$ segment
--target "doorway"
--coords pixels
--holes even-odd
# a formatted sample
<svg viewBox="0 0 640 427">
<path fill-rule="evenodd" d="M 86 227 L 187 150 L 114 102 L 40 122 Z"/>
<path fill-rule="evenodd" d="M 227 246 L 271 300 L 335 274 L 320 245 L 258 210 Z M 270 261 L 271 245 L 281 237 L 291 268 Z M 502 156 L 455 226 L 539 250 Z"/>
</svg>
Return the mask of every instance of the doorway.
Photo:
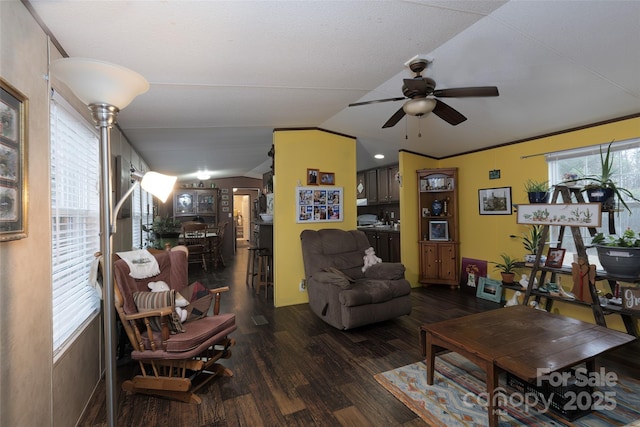
<svg viewBox="0 0 640 427">
<path fill-rule="evenodd" d="M 236 234 L 236 248 L 248 247 L 251 234 L 251 222 L 252 216 L 251 207 L 252 205 L 251 200 L 251 196 L 247 194 L 234 194 L 233 199 L 233 204 L 234 208 L 233 211 Z"/>
</svg>

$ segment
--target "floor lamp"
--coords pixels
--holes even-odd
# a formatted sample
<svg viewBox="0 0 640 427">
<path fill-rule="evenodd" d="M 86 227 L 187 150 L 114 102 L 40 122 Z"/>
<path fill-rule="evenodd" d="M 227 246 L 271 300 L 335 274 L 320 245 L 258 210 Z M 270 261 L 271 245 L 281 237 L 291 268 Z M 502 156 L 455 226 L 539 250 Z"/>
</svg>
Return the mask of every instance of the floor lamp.
<svg viewBox="0 0 640 427">
<path fill-rule="evenodd" d="M 137 96 L 147 91 L 149 87 L 148 82 L 138 73 L 120 66 L 97 60 L 82 58 L 65 58 L 54 61 L 51 65 L 51 73 L 63 83 L 84 103 L 88 105 L 100 134 L 101 180 L 101 251 L 105 260 L 103 270 L 104 306 L 105 356 L 106 409 L 108 426 L 115 427 L 117 416 L 116 361 L 115 349 L 116 345 L 113 278 L 112 273 L 112 242 L 115 231 L 115 220 L 119 209 L 138 183 L 146 190 L 164 202 L 171 192 L 177 177 L 169 177 L 151 171 L 144 175 L 132 170 L 132 177 L 134 184 L 112 210 L 112 200 L 111 157 L 110 130 L 115 123 L 118 112 L 125 107 Z"/>
</svg>

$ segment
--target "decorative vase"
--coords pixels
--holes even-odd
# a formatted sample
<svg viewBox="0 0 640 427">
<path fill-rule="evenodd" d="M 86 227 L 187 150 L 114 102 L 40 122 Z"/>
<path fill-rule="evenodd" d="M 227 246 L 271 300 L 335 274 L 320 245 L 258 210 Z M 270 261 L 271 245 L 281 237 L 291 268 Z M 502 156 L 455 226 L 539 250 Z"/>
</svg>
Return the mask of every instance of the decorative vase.
<svg viewBox="0 0 640 427">
<path fill-rule="evenodd" d="M 437 199 L 432 202 L 431 211 L 432 215 L 437 216 L 441 215 L 441 214 L 443 210 L 443 205 L 441 201 Z"/>
</svg>

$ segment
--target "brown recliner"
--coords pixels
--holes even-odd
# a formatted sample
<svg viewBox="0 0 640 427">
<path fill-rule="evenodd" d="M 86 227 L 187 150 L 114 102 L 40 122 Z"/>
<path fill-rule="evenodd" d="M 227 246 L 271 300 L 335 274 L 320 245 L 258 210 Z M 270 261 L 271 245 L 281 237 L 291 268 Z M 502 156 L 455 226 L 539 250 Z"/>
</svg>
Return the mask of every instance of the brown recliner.
<svg viewBox="0 0 640 427">
<path fill-rule="evenodd" d="M 227 336 L 237 329 L 234 313 L 219 314 L 220 293 L 228 291 L 228 287 L 207 290 L 203 286 L 198 295 L 193 292 L 193 284 L 188 287 L 188 252 L 183 245 L 170 250 L 153 253 L 160 270 L 158 275 L 143 279 L 135 279 L 130 276 L 130 267 L 121 259 L 114 261 L 115 306 L 133 349 L 131 359 L 138 361 L 140 373 L 130 380 L 124 381 L 122 388 L 130 392 L 154 395 L 192 403 L 201 403 L 201 399 L 194 393 L 209 380 L 219 375 L 233 376 L 232 372 L 217 362 L 222 358 L 229 358 L 235 341 Z M 178 325 L 179 332 L 175 330 L 174 306 L 163 306 L 166 300 L 158 301 L 159 307 L 142 311 L 137 308 L 142 299 L 148 300 L 155 295 L 149 294 L 148 282 L 166 281 L 171 290 L 185 293 L 185 299 L 202 297 L 196 300 L 190 299 L 192 306 L 198 306 L 203 299 L 209 298 L 206 307 L 214 300 L 213 316 L 205 316 L 207 307 L 192 320 Z M 168 331 L 171 325 L 174 332 Z M 168 291 L 173 296 L 176 292 Z"/>
<path fill-rule="evenodd" d="M 404 277 L 405 268 L 401 263 L 377 263 L 362 272 L 365 251 L 370 245 L 365 234 L 358 230 L 321 229 L 317 231 L 305 229 L 301 234 L 302 252 L 310 307 L 313 312 L 326 322 L 339 329 L 345 330 L 410 314 L 411 310 L 410 284 Z"/>
</svg>

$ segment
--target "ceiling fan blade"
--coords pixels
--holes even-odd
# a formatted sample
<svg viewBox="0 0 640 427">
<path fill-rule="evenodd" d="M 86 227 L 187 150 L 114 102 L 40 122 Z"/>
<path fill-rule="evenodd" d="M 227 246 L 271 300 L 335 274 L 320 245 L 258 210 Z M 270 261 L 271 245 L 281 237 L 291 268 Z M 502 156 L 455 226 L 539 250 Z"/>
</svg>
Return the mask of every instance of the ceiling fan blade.
<svg viewBox="0 0 640 427">
<path fill-rule="evenodd" d="M 499 96 L 498 88 L 494 86 L 484 86 L 482 87 L 466 87 L 445 89 L 435 90 L 433 93 L 434 96 L 439 97 L 486 97 Z"/>
<path fill-rule="evenodd" d="M 405 115 L 406 114 L 402 106 L 397 112 L 392 115 L 390 119 L 381 127 L 383 128 L 387 128 L 395 126 Z"/>
<path fill-rule="evenodd" d="M 371 104 L 384 102 L 397 101 L 407 99 L 404 97 L 398 97 L 396 98 L 392 98 L 376 100 L 366 101 L 354 103 L 348 105 L 349 107 L 356 106 Z"/>
<path fill-rule="evenodd" d="M 436 115 L 452 125 L 455 126 L 465 121 L 467 118 L 459 112 L 452 107 L 448 105 L 442 101 L 437 100 L 436 105 L 432 112 Z"/>
</svg>

